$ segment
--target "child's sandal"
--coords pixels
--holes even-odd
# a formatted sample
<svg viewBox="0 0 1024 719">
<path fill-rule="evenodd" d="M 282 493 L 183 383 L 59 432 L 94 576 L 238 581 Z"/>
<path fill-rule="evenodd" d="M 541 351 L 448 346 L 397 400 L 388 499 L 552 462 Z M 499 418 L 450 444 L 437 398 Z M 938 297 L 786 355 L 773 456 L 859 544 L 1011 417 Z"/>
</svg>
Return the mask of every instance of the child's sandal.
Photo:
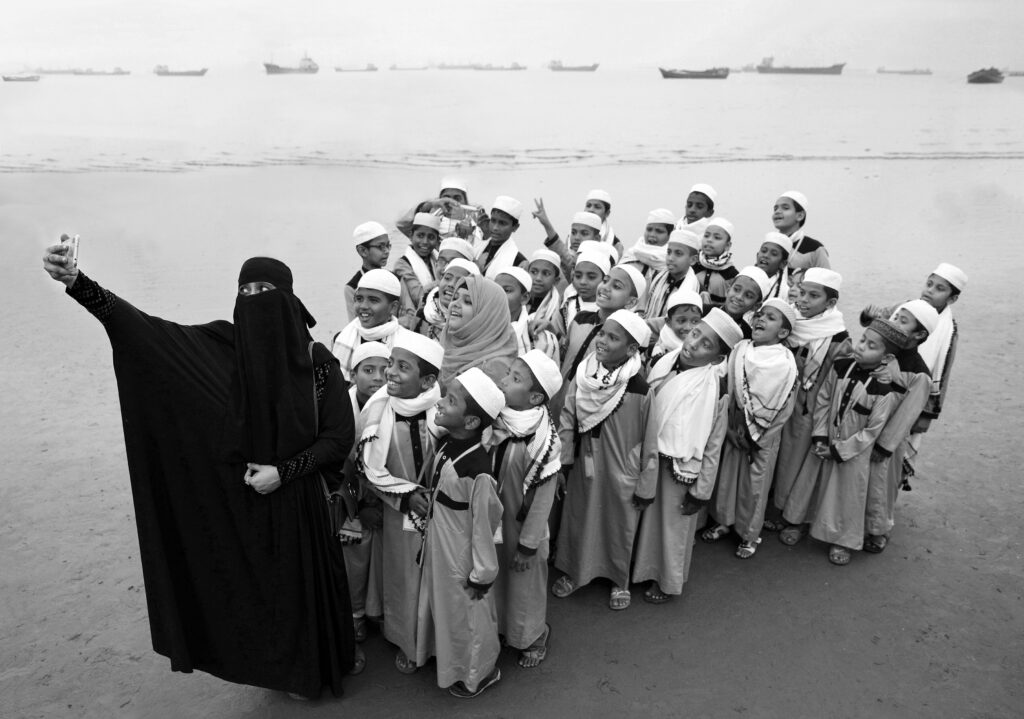
<svg viewBox="0 0 1024 719">
<path fill-rule="evenodd" d="M 832 545 L 829 550 L 828 560 L 833 564 L 841 566 L 847 565 L 851 560 L 851 553 L 849 549 L 838 545 Z"/>
<path fill-rule="evenodd" d="M 757 548 L 761 541 L 760 536 L 756 539 L 751 541 L 744 541 L 740 543 L 736 552 L 735 556 L 741 559 L 749 559 L 755 555 Z"/>
<path fill-rule="evenodd" d="M 700 536 L 701 540 L 706 543 L 712 543 L 718 541 L 730 533 L 730 528 L 721 524 L 716 524 L 713 527 L 702 532 Z"/>
</svg>

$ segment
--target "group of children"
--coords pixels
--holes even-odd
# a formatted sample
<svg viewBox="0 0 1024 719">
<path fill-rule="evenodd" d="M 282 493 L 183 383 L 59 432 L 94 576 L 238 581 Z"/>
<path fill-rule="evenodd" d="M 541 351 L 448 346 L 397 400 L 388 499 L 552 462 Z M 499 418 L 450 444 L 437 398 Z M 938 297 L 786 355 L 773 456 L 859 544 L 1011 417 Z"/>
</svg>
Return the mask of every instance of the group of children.
<svg viewBox="0 0 1024 719">
<path fill-rule="evenodd" d="M 790 546 L 808 535 L 826 544 L 832 564 L 848 565 L 854 551 L 883 552 L 892 533 L 898 489 L 907 488 L 922 435 L 941 410 L 958 339 L 952 309 L 968 279 L 959 268 L 944 262 L 928 275 L 920 297 L 894 306 L 872 305 L 862 311 L 860 336 L 852 338 L 837 305 L 842 284 L 823 245 L 803 232 L 809 201 L 800 191 L 784 192 L 773 205 L 772 224 L 751 264 L 738 267 L 732 254 L 734 226 L 715 214 L 716 191 L 704 183 L 691 188 L 682 217 L 662 208 L 651 211 L 642 237 L 628 248 L 610 227 L 611 196 L 601 189 L 589 192 L 562 240 L 539 199 L 532 214 L 546 231 L 544 247 L 526 258 L 513 241 L 525 208 L 514 198 L 499 195 L 488 210 L 469 203 L 465 182 L 446 177 L 438 198 L 422 201 L 396 223 L 410 247 L 389 272 L 390 234 L 376 221 L 357 226 L 353 237 L 363 266 L 345 288 L 351 322 L 336 335 L 332 348 L 346 375 L 360 439 L 347 466 L 349 518 L 343 535 L 358 638 L 366 638 L 367 618 L 378 619 L 404 673 L 436 657 L 439 684 L 458 697 L 475 696 L 498 680 L 499 638 L 520 652 L 519 666 L 535 667 L 546 658 L 551 629 L 546 620 L 549 561 L 560 573 L 549 590 L 561 599 L 598 578 L 610 582 L 609 608 L 627 609 L 631 584 L 645 584 L 643 599 L 660 604 L 680 594 L 687 579 L 695 537 L 710 543 L 735 534 L 739 559 L 754 557 L 766 528 Z M 504 362 L 466 363 L 478 355 Z"/>
</svg>

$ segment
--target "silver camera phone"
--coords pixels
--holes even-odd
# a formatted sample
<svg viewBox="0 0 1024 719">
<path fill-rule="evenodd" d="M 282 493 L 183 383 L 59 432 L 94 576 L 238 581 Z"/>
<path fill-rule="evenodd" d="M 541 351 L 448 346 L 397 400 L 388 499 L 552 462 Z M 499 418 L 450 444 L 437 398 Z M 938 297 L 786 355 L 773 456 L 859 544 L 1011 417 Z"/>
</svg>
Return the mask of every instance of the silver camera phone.
<svg viewBox="0 0 1024 719">
<path fill-rule="evenodd" d="M 78 234 L 71 236 L 65 234 L 61 236 L 61 244 L 67 247 L 65 255 L 66 261 L 65 266 L 68 271 L 77 270 L 80 238 Z"/>
</svg>

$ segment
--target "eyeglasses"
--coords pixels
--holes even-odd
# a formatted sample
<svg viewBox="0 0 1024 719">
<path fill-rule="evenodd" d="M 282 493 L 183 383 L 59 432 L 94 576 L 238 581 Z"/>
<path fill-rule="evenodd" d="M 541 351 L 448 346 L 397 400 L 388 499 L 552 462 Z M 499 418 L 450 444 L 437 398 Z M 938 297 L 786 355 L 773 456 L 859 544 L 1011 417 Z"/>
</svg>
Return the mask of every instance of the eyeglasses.
<svg viewBox="0 0 1024 719">
<path fill-rule="evenodd" d="M 391 242 L 383 242 L 385 243 L 367 244 L 366 247 L 371 250 L 375 250 L 379 251 L 390 250 L 391 246 Z"/>
</svg>

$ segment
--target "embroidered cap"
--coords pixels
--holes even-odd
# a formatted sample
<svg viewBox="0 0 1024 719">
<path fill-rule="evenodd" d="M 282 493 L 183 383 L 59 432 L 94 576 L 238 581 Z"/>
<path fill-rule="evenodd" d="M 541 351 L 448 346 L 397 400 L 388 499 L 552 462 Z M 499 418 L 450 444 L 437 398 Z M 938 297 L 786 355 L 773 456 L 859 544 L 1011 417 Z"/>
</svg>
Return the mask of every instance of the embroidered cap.
<svg viewBox="0 0 1024 719">
<path fill-rule="evenodd" d="M 368 221 L 357 226 L 353 232 L 353 238 L 356 245 L 360 245 L 382 236 L 389 236 L 386 228 L 380 223 L 373 221 Z"/>
<path fill-rule="evenodd" d="M 472 246 L 468 241 L 455 237 L 450 237 L 441 241 L 438 249 L 439 253 L 449 251 L 453 251 L 458 253 L 464 258 L 469 261 L 474 260 L 474 254 Z"/>
<path fill-rule="evenodd" d="M 385 344 L 375 341 L 360 343 L 354 350 L 351 356 L 351 367 L 354 369 L 363 361 L 370 358 L 381 358 L 388 359 L 390 356 L 390 350 Z"/>
<path fill-rule="evenodd" d="M 558 364 L 541 350 L 534 349 L 525 353 L 519 357 L 529 368 L 536 380 L 540 385 L 549 399 L 555 395 L 564 383 Z"/>
<path fill-rule="evenodd" d="M 402 349 L 408 351 L 438 369 L 442 366 L 444 351 L 440 344 L 426 336 L 400 327 L 394 334 L 393 349 Z"/>
<path fill-rule="evenodd" d="M 440 226 L 440 217 L 432 213 L 423 213 L 422 212 L 414 214 L 413 226 L 420 226 L 429 228 L 439 232 Z"/>
<path fill-rule="evenodd" d="M 363 274 L 358 283 L 357 288 L 364 289 L 373 289 L 395 297 L 399 297 L 401 293 L 401 284 L 398 278 L 390 271 L 383 269 L 372 269 Z"/>
<path fill-rule="evenodd" d="M 642 348 L 647 347 L 651 337 L 651 331 L 646 321 L 634 312 L 627 310 L 621 309 L 612 313 L 605 322 L 613 321 L 620 325 L 639 345 Z"/>
<path fill-rule="evenodd" d="M 499 277 L 505 275 L 513 278 L 523 287 L 524 291 L 529 291 L 532 286 L 532 279 L 529 273 L 520 267 L 514 266 L 503 268 L 495 277 Z"/>
<path fill-rule="evenodd" d="M 701 247 L 700 239 L 696 233 L 688 229 L 676 229 L 669 235 L 668 244 L 680 244 L 688 247 L 696 251 L 700 251 Z"/>
<path fill-rule="evenodd" d="M 962 292 L 965 288 L 968 280 L 967 276 L 960 268 L 948 263 L 940 263 L 932 273 L 946 280 L 954 286 L 958 290 Z"/>
<path fill-rule="evenodd" d="M 877 318 L 872 320 L 866 329 L 874 331 L 878 334 L 895 349 L 905 349 L 909 343 L 910 337 L 899 326 L 888 320 Z"/>
<path fill-rule="evenodd" d="M 832 289 L 839 293 L 842 283 L 842 276 L 833 270 L 819 267 L 812 267 L 805 270 L 801 278 L 801 282 L 809 282 L 818 284 Z"/>
<path fill-rule="evenodd" d="M 521 218 L 523 206 L 521 202 L 509 196 L 497 196 L 492 205 L 491 212 L 498 210 L 507 214 L 517 221 Z"/>
<path fill-rule="evenodd" d="M 596 231 L 600 231 L 603 223 L 599 216 L 590 212 L 581 211 L 574 213 L 572 220 L 572 224 L 580 224 L 591 228 Z"/>
<path fill-rule="evenodd" d="M 743 333 L 739 325 L 727 314 L 722 310 L 714 306 L 701 320 L 731 349 L 743 338 Z"/>
<path fill-rule="evenodd" d="M 460 374 L 455 378 L 486 414 L 492 419 L 496 419 L 506 404 L 504 395 L 495 382 L 478 367 L 473 367 Z"/>
</svg>

